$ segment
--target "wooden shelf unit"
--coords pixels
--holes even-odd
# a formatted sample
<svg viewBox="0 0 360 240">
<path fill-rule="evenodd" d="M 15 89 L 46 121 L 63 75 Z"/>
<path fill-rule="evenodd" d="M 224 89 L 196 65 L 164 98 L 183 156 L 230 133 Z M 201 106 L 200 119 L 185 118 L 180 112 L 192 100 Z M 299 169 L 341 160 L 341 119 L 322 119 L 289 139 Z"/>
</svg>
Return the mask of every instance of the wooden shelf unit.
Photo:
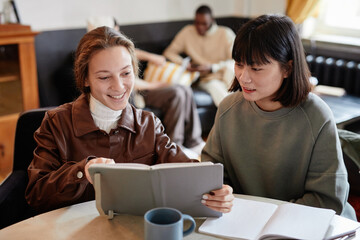
<svg viewBox="0 0 360 240">
<path fill-rule="evenodd" d="M 37 74 L 35 47 L 34 43 L 37 32 L 32 31 L 30 26 L 17 24 L 0 24 L 0 48 L 6 49 L 7 46 L 14 45 L 17 49 L 17 55 L 10 59 L 3 56 L 0 62 L 0 87 L 6 88 L 6 85 L 1 85 L 2 84 L 13 81 L 20 81 L 19 86 L 21 96 L 15 96 L 14 100 L 12 99 L 9 101 L 21 101 L 14 103 L 21 107 L 16 108 L 15 112 L 11 111 L 7 113 L 1 113 L 0 118 L 0 183 L 12 171 L 12 167 L 14 146 L 14 140 L 16 124 L 19 115 L 21 111 L 37 108 L 39 107 L 39 100 Z M 5 112 L 8 106 L 4 106 Z M 1 89 L 6 92 L 7 89 Z M 15 92 L 13 95 L 17 95 Z"/>
</svg>

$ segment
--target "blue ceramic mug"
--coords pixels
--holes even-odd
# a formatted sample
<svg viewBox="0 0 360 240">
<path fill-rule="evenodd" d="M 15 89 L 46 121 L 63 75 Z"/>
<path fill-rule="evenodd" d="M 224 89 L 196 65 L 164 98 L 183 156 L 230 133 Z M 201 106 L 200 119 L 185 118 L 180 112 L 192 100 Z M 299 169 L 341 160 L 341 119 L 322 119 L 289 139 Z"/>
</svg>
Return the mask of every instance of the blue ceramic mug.
<svg viewBox="0 0 360 240">
<path fill-rule="evenodd" d="M 179 240 L 183 239 L 183 237 L 188 235 L 194 231 L 196 224 L 193 218 L 190 216 L 182 213 L 176 209 L 172 208 L 161 207 L 152 209 L 146 212 L 144 216 L 145 234 L 145 240 L 157 240 L 161 239 L 174 240 Z M 183 221 L 187 220 L 191 222 L 191 226 L 185 231 L 183 231 Z"/>
</svg>

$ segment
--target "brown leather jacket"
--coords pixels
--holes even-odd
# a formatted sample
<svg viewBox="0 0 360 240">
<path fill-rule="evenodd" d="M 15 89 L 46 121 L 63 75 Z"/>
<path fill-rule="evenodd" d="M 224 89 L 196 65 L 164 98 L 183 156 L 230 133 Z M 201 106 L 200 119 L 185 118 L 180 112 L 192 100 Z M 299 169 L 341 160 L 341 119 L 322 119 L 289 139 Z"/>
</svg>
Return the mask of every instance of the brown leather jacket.
<svg viewBox="0 0 360 240">
<path fill-rule="evenodd" d="M 93 156 L 111 158 L 118 163 L 141 163 L 150 165 L 168 162 L 178 162 L 191 161 L 169 138 L 164 132 L 164 128 L 159 119 L 152 113 L 136 109 L 129 103 L 123 111 L 117 127 L 108 134 L 97 127 L 94 122 L 90 112 L 88 98 L 82 94 L 78 99 L 71 103 L 65 104 L 47 112 L 40 127 L 34 134 L 37 146 L 34 152 L 34 158 L 28 169 L 29 181 L 26 191 L 25 196 L 30 205 L 42 212 L 69 205 L 94 199 L 94 188 L 85 177 L 84 168 L 89 157 Z"/>
</svg>

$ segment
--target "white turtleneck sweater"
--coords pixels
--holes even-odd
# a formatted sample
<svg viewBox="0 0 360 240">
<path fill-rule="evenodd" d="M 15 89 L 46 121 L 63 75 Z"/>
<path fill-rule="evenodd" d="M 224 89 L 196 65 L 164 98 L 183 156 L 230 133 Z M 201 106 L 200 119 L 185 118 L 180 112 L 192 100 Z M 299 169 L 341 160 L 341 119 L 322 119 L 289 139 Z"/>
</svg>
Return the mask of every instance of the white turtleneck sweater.
<svg viewBox="0 0 360 240">
<path fill-rule="evenodd" d="M 110 133 L 111 129 L 114 129 L 117 125 L 118 120 L 119 120 L 122 113 L 122 110 L 120 110 L 116 111 L 109 108 L 96 99 L 90 94 L 90 104 L 89 102 L 90 107 L 90 111 L 96 126 L 108 133 Z"/>
</svg>

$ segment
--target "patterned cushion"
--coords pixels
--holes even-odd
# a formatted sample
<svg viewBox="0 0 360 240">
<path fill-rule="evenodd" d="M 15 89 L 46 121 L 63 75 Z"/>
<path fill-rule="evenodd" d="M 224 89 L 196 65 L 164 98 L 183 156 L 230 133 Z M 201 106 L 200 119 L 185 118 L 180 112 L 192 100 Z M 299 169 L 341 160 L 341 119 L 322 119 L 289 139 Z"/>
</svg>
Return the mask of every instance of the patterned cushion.
<svg viewBox="0 0 360 240">
<path fill-rule="evenodd" d="M 190 72 L 184 69 L 181 65 L 170 62 L 165 62 L 167 63 L 162 66 L 158 66 L 149 62 L 144 72 L 144 80 L 150 82 L 166 82 L 170 84 L 177 84 L 189 86 L 199 77 L 200 73 L 198 72 Z"/>
</svg>

